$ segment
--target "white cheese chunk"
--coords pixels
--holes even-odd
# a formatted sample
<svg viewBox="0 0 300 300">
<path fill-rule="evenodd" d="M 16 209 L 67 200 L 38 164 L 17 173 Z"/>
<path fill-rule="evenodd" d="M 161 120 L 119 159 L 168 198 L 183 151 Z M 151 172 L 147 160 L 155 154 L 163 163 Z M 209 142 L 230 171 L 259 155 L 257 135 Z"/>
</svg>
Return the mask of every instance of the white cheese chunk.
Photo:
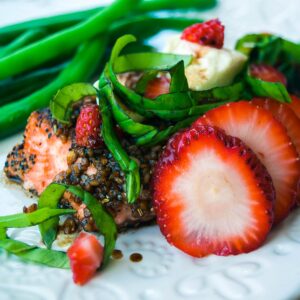
<svg viewBox="0 0 300 300">
<path fill-rule="evenodd" d="M 183 40 L 178 36 L 173 36 L 167 43 L 165 47 L 164 52 L 176 54 L 189 55 L 193 55 L 192 63 L 186 67 L 185 72 L 190 89 L 198 91 L 211 89 L 211 88 L 223 86 L 231 84 L 234 78 L 242 69 L 247 59 L 246 56 L 236 51 L 223 48 L 224 49 L 219 49 L 207 46 L 204 46 Z"/>
</svg>

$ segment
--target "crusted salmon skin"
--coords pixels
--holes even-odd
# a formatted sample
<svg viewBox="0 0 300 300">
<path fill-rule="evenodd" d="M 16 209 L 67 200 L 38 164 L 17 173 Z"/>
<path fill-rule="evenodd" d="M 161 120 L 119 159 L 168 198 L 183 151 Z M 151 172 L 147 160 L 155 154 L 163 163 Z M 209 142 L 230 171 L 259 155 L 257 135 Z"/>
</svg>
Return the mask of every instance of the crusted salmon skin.
<svg viewBox="0 0 300 300">
<path fill-rule="evenodd" d="M 141 164 L 141 182 L 143 186 L 139 199 L 133 204 L 128 204 L 124 187 L 125 175 L 104 144 L 95 149 L 78 145 L 76 141 L 76 133 L 75 129 L 79 111 L 81 107 L 89 103 L 88 99 L 82 105 L 75 109 L 70 126 L 64 126 L 53 119 L 49 109 L 33 112 L 29 118 L 24 134 L 24 139 L 22 143 L 14 147 L 7 157 L 4 170 L 8 179 L 15 181 L 34 194 L 40 194 L 50 182 L 55 182 L 70 185 L 77 185 L 89 192 L 98 199 L 113 217 L 117 225 L 119 231 L 123 231 L 130 227 L 135 227 L 154 221 L 155 215 L 152 205 L 151 178 L 152 170 L 160 154 L 161 146 L 155 146 L 151 148 L 140 148 L 131 144 L 125 138 L 119 137 L 122 145 L 130 155 L 137 158 Z M 64 224 L 64 231 L 69 234 L 78 227 L 82 228 L 87 231 L 93 231 L 97 230 L 90 212 L 80 199 L 70 197 L 66 192 L 59 203 L 59 207 L 74 208 L 77 212 Z"/>
<path fill-rule="evenodd" d="M 24 139 L 23 144 L 16 146 L 8 156 L 6 162 L 4 171 L 8 177 L 16 181 L 22 182 L 24 188 L 37 194 L 41 194 L 46 187 L 48 185 L 52 182 L 56 175 L 68 168 L 67 161 L 67 155 L 71 146 L 71 139 L 62 135 L 57 135 L 55 132 L 55 126 L 52 121 L 49 112 L 45 110 L 40 112 L 34 112 L 30 115 L 24 134 Z"/>
</svg>

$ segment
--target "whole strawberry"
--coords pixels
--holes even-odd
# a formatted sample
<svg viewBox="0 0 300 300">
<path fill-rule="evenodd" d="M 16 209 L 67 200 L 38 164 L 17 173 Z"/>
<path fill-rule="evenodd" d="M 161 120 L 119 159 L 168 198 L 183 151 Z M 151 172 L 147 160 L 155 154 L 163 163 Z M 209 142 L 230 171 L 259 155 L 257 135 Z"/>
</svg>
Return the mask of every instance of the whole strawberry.
<svg viewBox="0 0 300 300">
<path fill-rule="evenodd" d="M 209 46 L 217 48 L 222 48 L 224 43 L 224 27 L 221 22 L 217 19 L 213 19 L 203 23 L 197 23 L 193 25 L 188 27 L 184 30 L 182 34 L 181 39 L 186 40 L 190 42 L 197 43 L 197 44 Z"/>
<path fill-rule="evenodd" d="M 98 105 L 94 104 L 88 104 L 90 105 L 83 106 L 78 117 L 76 125 L 76 141 L 77 145 L 90 148 L 98 148 L 103 145 L 103 141 L 100 135 L 100 127 L 102 122 Z"/>
</svg>

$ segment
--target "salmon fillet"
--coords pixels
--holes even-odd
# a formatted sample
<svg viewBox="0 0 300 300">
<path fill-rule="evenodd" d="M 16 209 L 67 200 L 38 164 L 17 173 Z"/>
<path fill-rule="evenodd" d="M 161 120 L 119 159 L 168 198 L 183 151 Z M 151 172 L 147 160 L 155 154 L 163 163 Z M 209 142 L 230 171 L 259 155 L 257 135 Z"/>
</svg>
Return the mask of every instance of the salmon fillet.
<svg viewBox="0 0 300 300">
<path fill-rule="evenodd" d="M 125 184 L 125 176 L 118 164 L 105 146 L 99 149 L 90 149 L 76 145 L 75 134 L 76 111 L 72 126 L 64 127 L 52 119 L 50 111 L 46 109 L 41 111 L 33 112 L 29 118 L 25 131 L 23 143 L 14 147 L 8 155 L 4 170 L 8 178 L 21 184 L 27 190 L 38 195 L 52 182 L 61 183 L 80 186 L 94 195 L 112 215 L 120 232 L 130 227 L 136 227 L 154 220 L 155 216 L 152 205 L 151 180 L 152 171 L 160 153 L 161 146 L 150 148 L 142 148 L 130 144 L 125 138 L 121 142 L 125 150 L 139 162 L 141 171 L 142 191 L 140 196 L 136 203 L 128 205 L 124 188 Z M 66 193 L 60 203 L 60 207 L 71 207 L 77 210 L 72 227 L 81 228 L 91 231 L 96 229 L 90 213 L 82 202 Z"/>
<path fill-rule="evenodd" d="M 71 138 L 66 139 L 58 136 L 54 133 L 54 127 L 49 112 L 46 110 L 39 112 L 34 112 L 30 115 L 24 134 L 24 140 L 22 144 L 16 146 L 8 156 L 7 159 L 4 170 L 8 178 L 10 178 L 21 183 L 25 189 L 37 194 L 39 194 L 52 182 L 56 175 L 68 168 L 67 161 L 67 155 L 71 146 Z"/>
</svg>

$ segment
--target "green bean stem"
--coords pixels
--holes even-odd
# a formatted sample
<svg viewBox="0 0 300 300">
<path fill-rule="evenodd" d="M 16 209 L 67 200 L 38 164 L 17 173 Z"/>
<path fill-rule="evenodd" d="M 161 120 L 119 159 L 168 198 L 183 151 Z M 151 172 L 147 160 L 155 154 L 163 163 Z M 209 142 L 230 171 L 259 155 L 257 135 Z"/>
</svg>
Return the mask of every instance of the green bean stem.
<svg viewBox="0 0 300 300">
<path fill-rule="evenodd" d="M 0 110 L 0 138 L 2 138 L 16 132 L 24 127 L 27 118 L 31 112 L 37 109 L 45 107 L 48 105 L 50 100 L 58 90 L 66 85 L 79 81 L 89 80 L 96 70 L 101 59 L 102 58 L 106 48 L 106 42 L 105 38 L 101 38 L 99 37 L 83 45 L 69 65 L 66 67 L 56 79 L 45 87 L 41 89 L 29 96 L 19 101 L 5 105 Z"/>
<path fill-rule="evenodd" d="M 18 77 L 0 81 L 0 106 L 19 99 L 28 95 L 40 89 L 51 82 L 55 78 L 57 77 L 62 70 L 66 67 L 68 63 L 63 63 L 55 66 L 37 70 L 29 73 L 22 76 L 18 76 Z"/>
<path fill-rule="evenodd" d="M 105 7 L 98 7 L 82 11 L 63 14 L 42 18 L 32 20 L 10 25 L 0 28 L 0 44 L 4 44 L 10 42 L 25 31 L 40 28 L 46 29 L 50 34 L 55 32 L 77 24 L 87 19 L 93 15 L 102 11 Z M 139 12 L 142 13 L 150 12 L 155 10 L 190 9 L 200 10 L 212 7 L 218 2 L 215 0 L 188 0 L 190 1 L 183 0 L 177 1 L 163 0 L 143 0 L 139 6 Z M 149 22 L 150 26 L 146 29 L 158 31 L 160 28 L 157 23 Z M 174 26 L 176 26 L 176 21 L 174 17 Z M 142 30 L 142 29 L 135 26 L 137 30 Z M 121 34 L 130 32 L 126 31 Z M 193 23 L 197 22 L 196 19 Z"/>
<path fill-rule="evenodd" d="M 0 51 L 0 58 L 4 57 L 25 46 L 39 39 L 44 36 L 45 36 L 46 32 L 44 30 L 40 29 L 33 29 L 27 31 L 23 33 L 9 44 L 6 46 L 1 48 Z"/>
<path fill-rule="evenodd" d="M 47 37 L 39 41 L 27 46 L 4 58 L 0 59 L 0 80 L 20 73 L 38 66 L 61 55 L 62 53 L 66 53 L 75 48 L 82 43 L 87 40 L 108 30 L 111 24 L 116 20 L 131 12 L 135 8 L 139 1 L 140 0 L 117 0 L 114 3 L 86 21 L 84 21 L 68 29 L 63 30 Z"/>
</svg>

